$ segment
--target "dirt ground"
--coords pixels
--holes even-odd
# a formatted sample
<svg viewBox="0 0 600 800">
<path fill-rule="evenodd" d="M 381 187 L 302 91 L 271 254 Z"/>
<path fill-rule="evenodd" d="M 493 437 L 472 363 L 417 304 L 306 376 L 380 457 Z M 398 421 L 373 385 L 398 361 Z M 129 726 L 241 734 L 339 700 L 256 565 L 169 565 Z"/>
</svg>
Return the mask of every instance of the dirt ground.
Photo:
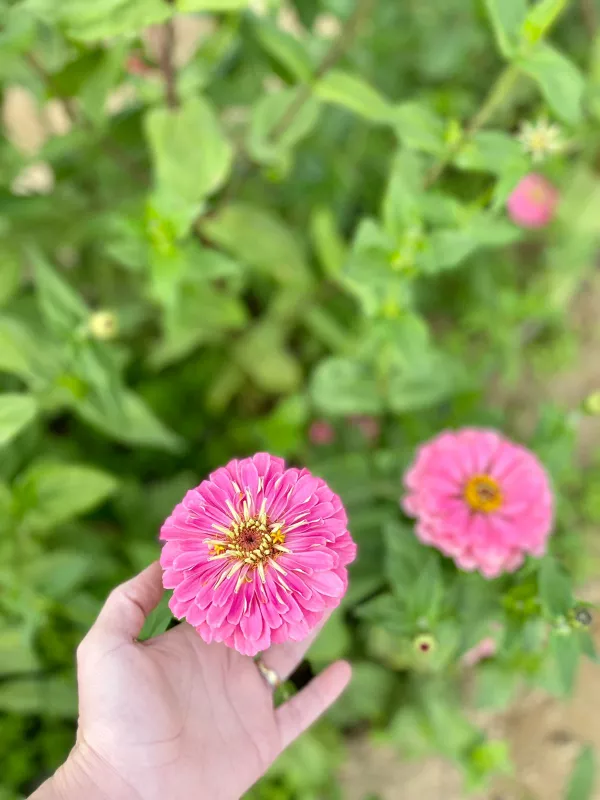
<svg viewBox="0 0 600 800">
<path fill-rule="evenodd" d="M 585 662 L 582 667 L 575 695 L 568 704 L 561 704 L 539 693 L 528 694 L 505 713 L 481 720 L 493 737 L 505 737 L 510 743 L 517 774 L 510 778 L 500 780 L 492 790 L 476 800 L 562 800 L 565 781 L 582 744 L 591 742 L 600 754 L 600 666 Z M 438 759 L 407 763 L 400 760 L 396 752 L 363 739 L 350 742 L 350 758 L 340 774 L 345 800 L 364 800 L 371 795 L 378 795 L 383 800 L 461 800 L 465 798 L 459 774 L 453 767 Z M 571 408 L 578 407 L 582 399 L 600 387 L 600 363 L 598 356 L 600 341 L 600 277 L 581 293 L 574 306 L 571 322 L 581 336 L 582 343 L 578 357 L 569 370 L 548 379 L 531 379 L 509 399 L 525 429 L 529 426 L 540 398 L 551 398 Z M 31 95 L 18 87 L 6 92 L 2 115 L 5 133 L 25 155 L 34 156 L 48 136 L 64 134 L 70 123 L 56 100 L 39 109 Z M 37 163 L 23 172 L 13 190 L 17 193 L 52 192 L 53 177 L 47 165 Z M 581 463 L 585 464 L 600 446 L 600 420 L 591 418 L 583 421 L 579 433 L 579 452 Z M 193 26 L 186 25 L 179 44 L 178 61 L 185 62 L 199 41 L 210 32 L 197 20 Z M 110 99 L 110 111 L 116 111 L 132 100 L 125 91 Z M 586 589 L 586 598 L 600 603 L 600 577 Z M 157 46 L 155 32 L 150 32 L 146 44 L 150 51 Z M 595 636 L 600 650 L 600 619 L 595 622 Z M 591 546 L 600 554 L 600 546 L 592 533 Z M 600 800 L 600 780 L 593 799 Z"/>
</svg>

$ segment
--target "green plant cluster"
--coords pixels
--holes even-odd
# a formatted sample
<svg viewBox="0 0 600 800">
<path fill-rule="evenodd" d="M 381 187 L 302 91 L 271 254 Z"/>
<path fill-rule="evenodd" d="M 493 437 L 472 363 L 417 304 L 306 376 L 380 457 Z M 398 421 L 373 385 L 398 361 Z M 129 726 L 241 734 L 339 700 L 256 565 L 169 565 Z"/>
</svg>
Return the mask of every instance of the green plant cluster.
<svg viewBox="0 0 600 800">
<path fill-rule="evenodd" d="M 533 402 L 537 426 L 526 441 L 552 473 L 558 515 L 551 555 L 495 582 L 459 572 L 452 563 L 420 544 L 399 508 L 401 478 L 419 444 L 449 426 L 488 425 L 522 440 L 508 396 L 525 376 L 557 369 L 578 346 L 565 321 L 569 304 L 592 274 L 600 235 L 598 160 L 600 108 L 600 38 L 596 37 L 593 2 L 506 0 L 299 0 L 295 5 L 269 0 L 0 0 L 0 88 L 6 137 L 0 148 L 0 799 L 22 798 L 64 759 L 74 739 L 76 708 L 73 652 L 112 586 L 158 556 L 157 528 L 184 492 L 230 458 L 264 449 L 310 467 L 342 495 L 359 549 L 347 596 L 309 655 L 315 669 L 342 656 L 354 662 L 354 683 L 326 719 L 291 748 L 250 796 L 259 800 L 320 800 L 343 797 L 335 772 L 344 758 L 346 733 L 361 733 L 397 746 L 399 758 L 439 753 L 461 765 L 468 789 L 511 767 L 505 743 L 487 740 L 470 719 L 461 696 L 464 652 L 488 635 L 496 636 L 498 653 L 475 669 L 475 704 L 503 708 L 523 682 L 566 696 L 573 686 L 580 656 L 596 657 L 573 587 L 585 565 L 578 531 L 599 515 L 596 482 L 578 471 L 573 454 L 579 411 Z M 508 220 L 505 202 L 520 178 L 541 170 L 561 191 L 558 216 L 544 232 L 527 232 Z M 522 123 L 541 119 L 560 125 L 563 147 L 539 167 L 516 136 Z M 16 95 L 26 96 L 44 133 L 32 148 L 26 122 L 10 116 Z M 583 751 L 569 789 L 578 800 L 589 797 L 593 759 Z M 331 426 L 323 444 L 312 442 L 308 431 L 315 420 Z M 192 30 L 194 41 L 185 54 L 182 39 Z"/>
</svg>

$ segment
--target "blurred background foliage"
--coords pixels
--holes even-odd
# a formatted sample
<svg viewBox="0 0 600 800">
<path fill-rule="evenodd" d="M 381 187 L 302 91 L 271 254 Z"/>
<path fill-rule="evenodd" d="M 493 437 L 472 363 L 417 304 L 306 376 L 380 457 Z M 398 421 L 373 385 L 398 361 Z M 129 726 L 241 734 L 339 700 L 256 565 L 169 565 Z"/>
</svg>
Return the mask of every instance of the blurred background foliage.
<svg viewBox="0 0 600 800">
<path fill-rule="evenodd" d="M 495 636 L 497 654 L 476 667 L 476 704 L 505 707 L 523 682 L 568 696 L 581 654 L 595 658 L 591 637 L 579 619 L 572 588 L 590 569 L 578 532 L 600 518 L 599 467 L 578 471 L 572 446 L 582 409 L 541 406 L 527 441 L 551 471 L 559 505 L 552 555 L 496 582 L 459 573 L 452 564 L 419 544 L 398 507 L 402 475 L 418 443 L 448 426 L 487 425 L 521 438 L 503 396 L 526 375 L 554 372 L 572 358 L 578 344 L 565 313 L 595 269 L 599 239 L 600 47 L 594 2 L 503 0 L 303 0 L 294 4 L 254 0 L 0 0 L 0 81 L 5 136 L 0 146 L 0 799 L 22 798 L 64 759 L 74 740 L 76 712 L 73 653 L 111 586 L 158 557 L 157 528 L 186 489 L 232 457 L 264 449 L 309 466 L 343 496 L 360 549 L 347 597 L 309 656 L 315 669 L 340 656 L 355 662 L 355 681 L 327 718 L 288 751 L 250 797 L 261 800 L 323 800 L 344 797 L 335 775 L 350 732 L 393 744 L 402 758 L 438 753 L 460 764 L 468 791 L 511 766 L 504 742 L 488 741 L 471 721 L 460 698 L 465 653 L 485 636 Z M 527 232 L 508 219 L 504 204 L 519 180 L 535 168 L 555 184 L 562 195 L 556 218 L 544 231 Z M 558 123 L 564 147 L 538 167 L 516 137 L 523 121 Z M 570 797 L 585 800 L 594 759 L 584 750 L 573 775 Z"/>
</svg>

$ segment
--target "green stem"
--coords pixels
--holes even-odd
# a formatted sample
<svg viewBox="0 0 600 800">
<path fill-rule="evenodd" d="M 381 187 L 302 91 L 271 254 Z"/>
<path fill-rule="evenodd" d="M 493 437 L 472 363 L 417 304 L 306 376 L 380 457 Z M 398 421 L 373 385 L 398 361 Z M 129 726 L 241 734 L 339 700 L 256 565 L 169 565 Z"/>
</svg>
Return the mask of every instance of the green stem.
<svg viewBox="0 0 600 800">
<path fill-rule="evenodd" d="M 449 149 L 440 161 L 432 167 L 424 181 L 425 188 L 430 188 L 441 176 L 445 170 L 471 138 L 489 121 L 500 107 L 505 103 L 520 75 L 520 69 L 515 65 L 509 65 L 502 71 L 490 90 L 481 107 L 466 127 L 462 134 L 458 139 Z"/>
</svg>

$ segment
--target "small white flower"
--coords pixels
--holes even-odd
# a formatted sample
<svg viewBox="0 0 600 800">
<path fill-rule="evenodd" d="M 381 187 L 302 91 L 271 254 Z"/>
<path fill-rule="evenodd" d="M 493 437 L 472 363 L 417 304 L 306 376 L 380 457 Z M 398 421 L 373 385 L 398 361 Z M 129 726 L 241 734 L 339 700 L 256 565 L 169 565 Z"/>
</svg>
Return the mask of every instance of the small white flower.
<svg viewBox="0 0 600 800">
<path fill-rule="evenodd" d="M 252 12 L 258 16 L 263 17 L 267 15 L 269 9 L 269 5 L 267 0 L 249 0 L 249 8 Z"/>
<path fill-rule="evenodd" d="M 563 148 L 563 143 L 560 126 L 550 123 L 546 119 L 541 119 L 534 123 L 528 122 L 524 122 L 517 137 L 523 148 L 531 156 L 533 163 L 539 163 L 549 156 L 559 153 Z"/>
</svg>

